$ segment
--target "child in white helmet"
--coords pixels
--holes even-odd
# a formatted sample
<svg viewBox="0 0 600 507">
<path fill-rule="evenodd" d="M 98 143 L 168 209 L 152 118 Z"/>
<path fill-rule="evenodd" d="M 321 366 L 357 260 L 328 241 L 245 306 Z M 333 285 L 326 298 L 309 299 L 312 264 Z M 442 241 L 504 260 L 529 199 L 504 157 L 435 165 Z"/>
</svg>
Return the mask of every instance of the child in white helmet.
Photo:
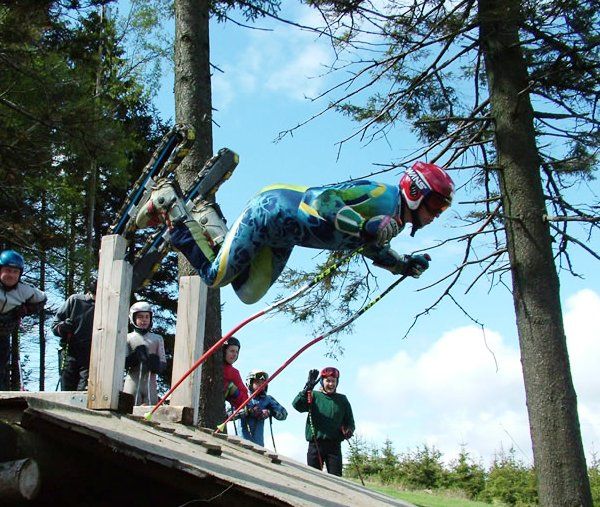
<svg viewBox="0 0 600 507">
<path fill-rule="evenodd" d="M 125 364 L 127 373 L 124 384 L 124 392 L 134 395 L 134 405 L 154 405 L 158 402 L 157 385 L 157 374 L 163 372 L 166 367 L 166 357 L 163 337 L 151 331 L 153 312 L 151 305 L 143 300 L 132 305 L 129 312 L 129 318 L 134 330 L 127 335 L 127 355 Z"/>
<path fill-rule="evenodd" d="M 245 415 L 240 418 L 242 434 L 244 438 L 253 442 L 260 446 L 264 446 L 264 421 L 268 418 L 274 418 L 278 420 L 285 420 L 288 414 L 285 408 L 277 402 L 275 398 L 267 394 L 267 386 L 253 399 L 248 404 L 244 413 Z M 260 386 L 266 382 L 269 377 L 268 373 L 262 370 L 252 370 L 247 377 L 247 386 L 250 394 L 254 393 Z"/>
</svg>

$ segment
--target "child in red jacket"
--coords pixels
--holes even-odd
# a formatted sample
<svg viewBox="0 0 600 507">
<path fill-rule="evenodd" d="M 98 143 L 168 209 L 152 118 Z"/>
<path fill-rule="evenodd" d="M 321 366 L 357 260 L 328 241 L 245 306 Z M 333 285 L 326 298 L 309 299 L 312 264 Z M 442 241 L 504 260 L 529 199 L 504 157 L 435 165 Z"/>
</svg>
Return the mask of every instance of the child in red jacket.
<svg viewBox="0 0 600 507">
<path fill-rule="evenodd" d="M 248 391 L 241 378 L 239 371 L 232 365 L 238 358 L 240 347 L 240 343 L 237 338 L 231 337 L 223 344 L 223 358 L 224 362 L 223 371 L 223 380 L 225 399 L 228 402 L 236 409 L 248 398 Z"/>
</svg>

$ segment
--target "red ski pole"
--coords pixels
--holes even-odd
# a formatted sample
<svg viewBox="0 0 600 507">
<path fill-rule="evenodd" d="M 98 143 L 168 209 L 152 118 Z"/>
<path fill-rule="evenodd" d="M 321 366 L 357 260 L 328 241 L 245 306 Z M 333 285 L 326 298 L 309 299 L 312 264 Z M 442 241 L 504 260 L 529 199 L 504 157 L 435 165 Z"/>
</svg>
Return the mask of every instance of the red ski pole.
<svg viewBox="0 0 600 507">
<path fill-rule="evenodd" d="M 367 311 L 384 297 L 400 283 L 407 278 L 408 275 L 404 275 L 394 282 L 378 296 L 372 300 L 365 306 L 353 314 L 352 316 L 342 323 L 307 343 L 297 351 L 287 360 L 262 384 L 222 423 L 217 426 L 215 432 L 223 431 L 227 423 L 236 417 L 239 412 L 244 409 L 246 405 L 268 386 L 269 383 L 273 380 L 292 362 L 304 351 L 325 338 L 334 334 L 346 327 Z"/>
<path fill-rule="evenodd" d="M 353 256 L 361 251 L 362 246 L 352 252 L 337 263 L 327 268 L 308 283 L 289 296 L 283 298 L 269 306 L 252 315 L 237 325 L 226 334 L 204 353 L 190 368 L 167 392 L 157 403 L 150 412 L 145 415 L 146 419 L 150 420 L 152 416 L 156 411 L 170 396 L 189 375 L 219 349 L 231 336 L 249 323 L 294 299 L 311 288 L 324 279 L 344 264 L 349 262 Z"/>
</svg>

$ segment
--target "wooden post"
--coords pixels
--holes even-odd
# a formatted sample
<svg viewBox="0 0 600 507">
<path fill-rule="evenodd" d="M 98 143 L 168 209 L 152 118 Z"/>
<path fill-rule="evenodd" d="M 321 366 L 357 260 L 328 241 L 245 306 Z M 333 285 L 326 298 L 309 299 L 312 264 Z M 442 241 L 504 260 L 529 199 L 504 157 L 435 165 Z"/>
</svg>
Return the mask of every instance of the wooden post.
<svg viewBox="0 0 600 507">
<path fill-rule="evenodd" d="M 88 408 L 117 410 L 119 401 L 119 392 L 122 388 L 126 349 L 126 337 L 128 329 L 128 311 L 130 299 L 132 274 L 132 266 L 125 258 L 127 247 L 127 242 L 124 237 L 117 235 L 109 235 L 102 238 L 96 296 L 88 389 Z"/>
<path fill-rule="evenodd" d="M 35 498 L 40 491 L 41 480 L 39 468 L 35 460 L 27 458 L 19 460 L 0 463 L 0 498 L 2 498 L 2 505 L 7 505 L 14 501 L 31 500 Z"/>
<path fill-rule="evenodd" d="M 204 347 L 204 334 L 206 315 L 207 286 L 201 280 L 199 276 L 181 276 L 180 281 L 172 377 L 172 384 L 178 381 L 198 358 L 202 355 Z M 193 424 L 197 425 L 198 419 L 201 369 L 201 365 L 175 390 L 171 397 L 171 405 L 189 407 L 193 408 Z"/>
</svg>

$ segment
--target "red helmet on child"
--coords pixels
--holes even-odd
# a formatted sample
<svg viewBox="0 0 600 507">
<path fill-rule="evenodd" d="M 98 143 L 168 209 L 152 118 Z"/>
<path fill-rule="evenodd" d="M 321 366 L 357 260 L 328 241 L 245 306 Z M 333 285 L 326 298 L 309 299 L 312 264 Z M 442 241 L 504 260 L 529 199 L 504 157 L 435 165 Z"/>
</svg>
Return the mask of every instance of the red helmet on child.
<svg viewBox="0 0 600 507">
<path fill-rule="evenodd" d="M 338 369 L 334 367 L 326 367 L 321 370 L 320 375 L 321 378 L 325 378 L 332 377 L 339 380 L 339 378 L 340 374 Z"/>
<path fill-rule="evenodd" d="M 321 370 L 320 375 L 320 382 L 322 389 L 324 386 L 324 379 L 331 377 L 336 378 L 336 384 L 334 389 L 334 393 L 339 383 L 340 373 L 338 369 L 330 366 L 331 367 L 326 367 Z"/>
<path fill-rule="evenodd" d="M 399 183 L 401 193 L 406 204 L 410 210 L 415 211 L 423 204 L 432 214 L 437 216 L 451 205 L 454 193 L 454 182 L 445 170 L 437 165 L 418 161 L 414 164 L 412 168 L 406 170 Z"/>
</svg>

